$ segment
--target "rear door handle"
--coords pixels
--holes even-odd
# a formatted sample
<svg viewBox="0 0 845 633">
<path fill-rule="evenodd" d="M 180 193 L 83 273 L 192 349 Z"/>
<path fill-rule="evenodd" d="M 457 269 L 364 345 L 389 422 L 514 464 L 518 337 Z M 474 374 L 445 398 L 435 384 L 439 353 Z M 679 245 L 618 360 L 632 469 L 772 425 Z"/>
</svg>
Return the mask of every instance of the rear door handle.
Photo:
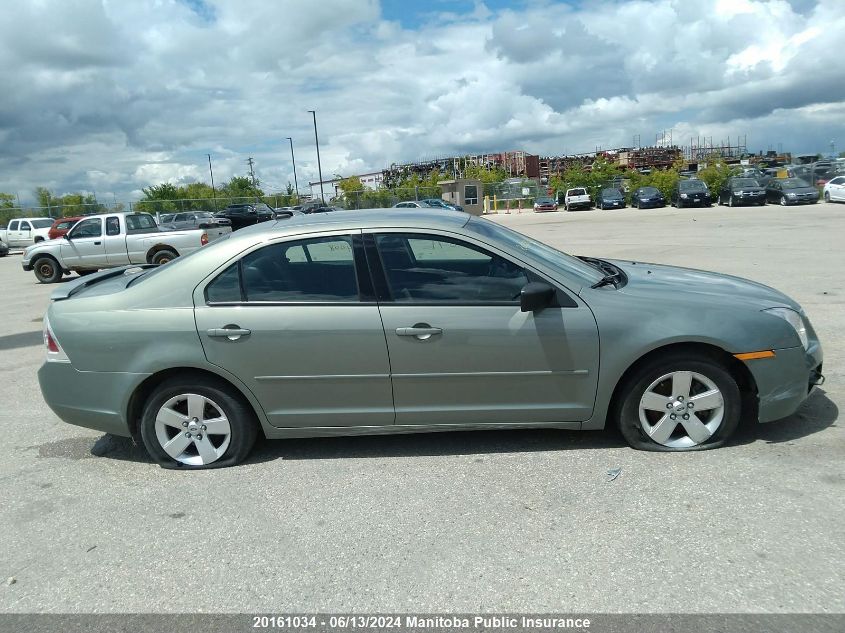
<svg viewBox="0 0 845 633">
<path fill-rule="evenodd" d="M 207 334 L 209 337 L 222 338 L 226 338 L 233 341 L 247 335 L 251 334 L 251 330 L 238 327 L 239 326 L 226 326 L 222 328 L 212 328 L 207 330 Z"/>
<path fill-rule="evenodd" d="M 410 327 L 401 327 L 396 329 L 396 334 L 399 336 L 412 336 L 420 340 L 427 340 L 433 336 L 442 334 L 442 328 L 432 327 L 427 324 L 420 323 Z"/>
</svg>

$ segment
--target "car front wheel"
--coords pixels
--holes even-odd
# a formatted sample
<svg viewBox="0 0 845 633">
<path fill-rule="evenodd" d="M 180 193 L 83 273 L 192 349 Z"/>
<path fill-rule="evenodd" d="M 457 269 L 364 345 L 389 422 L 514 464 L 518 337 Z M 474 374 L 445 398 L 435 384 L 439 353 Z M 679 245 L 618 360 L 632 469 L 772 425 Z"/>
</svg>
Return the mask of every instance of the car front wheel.
<svg viewBox="0 0 845 633">
<path fill-rule="evenodd" d="M 167 468 L 179 467 L 193 469 L 221 467 L 235 465 L 246 458 L 255 442 L 258 432 L 258 424 L 252 409 L 235 390 L 221 382 L 198 376 L 194 379 L 183 378 L 166 381 L 155 390 L 145 406 L 141 422 L 141 436 L 148 453 L 161 466 Z"/>
<path fill-rule="evenodd" d="M 637 370 L 622 389 L 620 405 L 617 410 L 617 423 L 624 438 L 634 449 L 655 451 L 685 451 L 715 448 L 724 444 L 738 426 L 741 409 L 741 397 L 736 381 L 724 367 L 709 358 L 676 355 L 647 363 Z"/>
<path fill-rule="evenodd" d="M 41 257 L 34 262 L 33 269 L 36 277 L 40 283 L 57 283 L 61 278 L 63 273 L 58 263 L 51 257 Z"/>
</svg>

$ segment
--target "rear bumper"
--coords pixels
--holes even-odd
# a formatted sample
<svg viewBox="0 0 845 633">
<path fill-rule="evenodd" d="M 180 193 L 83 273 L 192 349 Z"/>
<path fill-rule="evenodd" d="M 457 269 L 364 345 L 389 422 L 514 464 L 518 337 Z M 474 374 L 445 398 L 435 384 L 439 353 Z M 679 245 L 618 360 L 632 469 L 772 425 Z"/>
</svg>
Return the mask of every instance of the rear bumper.
<svg viewBox="0 0 845 633">
<path fill-rule="evenodd" d="M 814 340 L 807 351 L 800 347 L 775 350 L 776 356 L 770 359 L 762 359 L 746 361 L 747 366 L 751 372 L 757 385 L 759 407 L 758 422 L 769 422 L 792 415 L 807 398 L 816 386 L 821 383 L 823 355 L 820 343 Z"/>
<path fill-rule="evenodd" d="M 130 430 L 126 415 L 129 398 L 136 388 L 149 374 L 140 374 L 109 372 L 85 372 L 76 370 L 70 363 L 54 362 L 44 362 L 38 373 L 39 384 L 45 401 L 58 417 L 67 423 L 121 436 L 130 436 Z"/>
</svg>

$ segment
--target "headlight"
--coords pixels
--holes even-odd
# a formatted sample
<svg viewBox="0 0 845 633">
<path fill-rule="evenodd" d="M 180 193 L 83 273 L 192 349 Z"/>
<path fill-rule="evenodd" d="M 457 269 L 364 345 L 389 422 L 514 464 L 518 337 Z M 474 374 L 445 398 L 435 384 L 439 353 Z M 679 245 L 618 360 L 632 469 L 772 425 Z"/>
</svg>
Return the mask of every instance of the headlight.
<svg viewBox="0 0 845 633">
<path fill-rule="evenodd" d="M 681 193 L 680 196 L 681 198 L 685 199 L 689 196 L 685 193 Z"/>
<path fill-rule="evenodd" d="M 805 322 L 801 315 L 793 309 L 782 307 L 778 307 L 765 310 L 763 312 L 782 318 L 792 326 L 798 336 L 801 343 L 805 350 L 809 347 L 809 341 Z"/>
<path fill-rule="evenodd" d="M 794 193 L 787 193 L 787 197 L 791 198 L 795 198 L 796 196 L 796 194 Z"/>
</svg>

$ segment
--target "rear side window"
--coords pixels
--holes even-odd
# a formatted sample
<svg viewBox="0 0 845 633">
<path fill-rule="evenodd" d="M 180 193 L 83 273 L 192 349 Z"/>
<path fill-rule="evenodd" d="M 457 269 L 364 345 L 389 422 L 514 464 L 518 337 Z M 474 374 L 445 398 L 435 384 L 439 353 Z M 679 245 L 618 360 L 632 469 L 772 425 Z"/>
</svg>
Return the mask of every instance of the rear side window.
<svg viewBox="0 0 845 633">
<path fill-rule="evenodd" d="M 230 302 L 359 302 L 359 293 L 351 238 L 347 236 L 333 236 L 280 243 L 264 247 L 245 256 L 236 264 L 228 268 L 206 288 L 206 298 L 209 303 Z"/>
<path fill-rule="evenodd" d="M 115 216 L 106 218 L 106 232 L 108 236 L 115 236 L 120 234 L 120 229 L 119 218 Z"/>
<path fill-rule="evenodd" d="M 138 215 L 128 215 L 124 217 L 127 225 L 127 230 L 132 230 L 153 229 L 157 228 L 155 221 L 152 216 L 142 214 Z"/>
</svg>

